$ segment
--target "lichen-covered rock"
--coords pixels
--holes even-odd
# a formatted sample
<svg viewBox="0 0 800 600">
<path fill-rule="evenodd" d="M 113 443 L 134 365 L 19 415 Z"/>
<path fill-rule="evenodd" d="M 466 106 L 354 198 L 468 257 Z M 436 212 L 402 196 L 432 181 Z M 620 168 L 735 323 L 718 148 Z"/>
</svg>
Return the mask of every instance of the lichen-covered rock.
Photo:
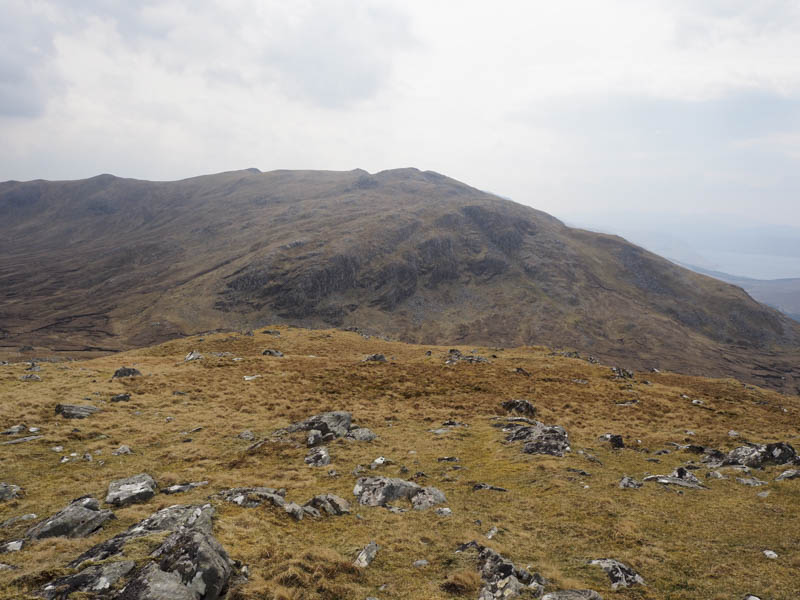
<svg viewBox="0 0 800 600">
<path fill-rule="evenodd" d="M 704 459 L 713 469 L 721 466 L 740 465 L 752 468 L 760 468 L 768 464 L 781 465 L 795 463 L 800 459 L 791 445 L 785 442 L 777 442 L 766 444 L 750 444 L 733 449 L 726 455 L 718 451 L 710 451 Z"/>
<path fill-rule="evenodd" d="M 46 585 L 38 591 L 38 595 L 43 597 L 47 600 L 59 600 L 68 598 L 71 594 L 80 592 L 93 595 L 103 595 L 110 591 L 118 581 L 130 573 L 135 567 L 135 563 L 131 561 L 120 561 L 91 566 L 77 573 L 56 579 Z"/>
<path fill-rule="evenodd" d="M 78 405 L 58 404 L 55 408 L 55 414 L 59 414 L 63 417 L 69 419 L 83 419 L 101 410 L 100 408 L 88 405 Z"/>
<path fill-rule="evenodd" d="M 265 487 L 240 487 L 219 492 L 218 496 L 224 500 L 248 508 L 253 508 L 261 505 L 267 502 L 277 507 L 283 507 L 285 504 L 285 490 Z"/>
<path fill-rule="evenodd" d="M 54 515 L 38 523 L 26 531 L 24 537 L 29 540 L 56 537 L 65 537 L 74 538 L 85 537 L 100 529 L 105 522 L 115 517 L 111 510 L 101 510 L 98 499 L 87 496 L 72 501 L 69 505 Z"/>
<path fill-rule="evenodd" d="M 187 354 L 184 359 L 184 362 L 189 362 L 197 360 L 201 360 L 204 358 L 202 354 L 195 350 L 193 350 Z"/>
<path fill-rule="evenodd" d="M 612 589 L 616 590 L 620 587 L 629 587 L 637 584 L 644 585 L 644 579 L 633 569 L 629 566 L 617 560 L 608 558 L 591 560 L 590 564 L 598 566 L 605 571 L 611 581 Z"/>
<path fill-rule="evenodd" d="M 424 488 L 416 483 L 397 478 L 379 477 L 361 477 L 357 481 L 353 491 L 360 504 L 371 506 L 385 506 L 390 502 L 400 499 L 410 500 L 415 509 L 422 510 L 438 504 L 446 502 L 445 495 L 438 489 L 431 487 Z"/>
<path fill-rule="evenodd" d="M 381 354 L 372 354 L 365 357 L 362 362 L 387 362 L 385 355 Z"/>
<path fill-rule="evenodd" d="M 105 503 L 117 506 L 122 506 L 135 503 L 145 502 L 154 496 L 157 490 L 157 486 L 155 481 L 148 473 L 142 473 L 130 477 L 112 481 L 109 485 Z"/>
<path fill-rule="evenodd" d="M 522 424 L 510 420 L 502 429 L 508 433 L 507 442 L 523 442 L 523 452 L 529 454 L 543 454 L 561 457 L 566 453 L 571 451 L 568 435 L 565 429 L 559 426 L 552 426 L 536 421 L 529 424 Z"/>
</svg>

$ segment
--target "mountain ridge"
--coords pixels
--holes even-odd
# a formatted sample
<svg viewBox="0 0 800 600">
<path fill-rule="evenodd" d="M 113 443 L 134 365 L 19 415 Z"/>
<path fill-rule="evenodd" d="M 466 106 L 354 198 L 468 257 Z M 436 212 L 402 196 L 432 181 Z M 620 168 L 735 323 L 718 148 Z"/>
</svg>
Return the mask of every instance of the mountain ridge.
<svg viewBox="0 0 800 600">
<path fill-rule="evenodd" d="M 108 175 L 67 182 L 6 182 L 0 185 L 0 208 L 8 217 L 0 227 L 1 344 L 7 348 L 30 345 L 76 351 L 86 348 L 121 350 L 211 329 L 247 329 L 272 322 L 309 327 L 356 327 L 413 343 L 479 343 L 500 346 L 546 345 L 573 349 L 638 368 L 663 367 L 694 374 L 729 375 L 795 392 L 800 378 L 794 366 L 800 341 L 800 326 L 776 311 L 758 304 L 740 289 L 685 269 L 614 236 L 569 228 L 553 216 L 482 191 L 435 172 L 406 167 L 370 174 L 365 171 L 231 171 L 168 182 L 151 182 Z"/>
</svg>

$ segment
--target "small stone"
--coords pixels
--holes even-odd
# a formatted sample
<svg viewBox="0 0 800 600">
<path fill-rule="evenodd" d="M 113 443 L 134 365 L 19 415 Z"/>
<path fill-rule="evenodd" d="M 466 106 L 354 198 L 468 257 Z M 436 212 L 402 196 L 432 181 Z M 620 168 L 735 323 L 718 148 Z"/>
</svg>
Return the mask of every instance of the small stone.
<svg viewBox="0 0 800 600">
<path fill-rule="evenodd" d="M 132 454 L 132 451 L 129 446 L 125 445 L 123 445 L 116 449 L 117 450 L 112 451 L 112 455 L 116 456 L 123 455 L 127 455 Z"/>
<path fill-rule="evenodd" d="M 360 551 L 353 564 L 359 568 L 365 568 L 371 564 L 375 557 L 380 547 L 373 541 L 372 541 Z"/>
<path fill-rule="evenodd" d="M 416 568 L 421 568 L 425 567 L 429 565 L 428 561 L 424 559 L 420 559 L 413 562 L 412 566 Z"/>
<path fill-rule="evenodd" d="M 329 465 L 331 461 L 330 455 L 326 447 L 320 446 L 315 448 L 305 457 L 304 462 L 309 465 L 317 467 Z"/>
<path fill-rule="evenodd" d="M 55 408 L 55 414 L 59 414 L 63 417 L 69 419 L 83 419 L 101 410 L 96 407 L 88 405 L 78 405 L 58 404 Z"/>
<path fill-rule="evenodd" d="M 187 354 L 184 359 L 184 362 L 189 362 L 197 360 L 201 360 L 205 357 L 201 354 L 195 350 L 193 350 Z"/>
<path fill-rule="evenodd" d="M 624 476 L 621 480 L 619 484 L 619 488 L 626 489 L 636 489 L 641 488 L 643 484 L 632 477 Z"/>
<path fill-rule="evenodd" d="M 381 354 L 372 354 L 365 357 L 361 362 L 387 362 L 385 355 Z"/>
<path fill-rule="evenodd" d="M 754 477 L 746 478 L 738 478 L 737 476 L 736 480 L 738 483 L 749 486 L 756 487 L 766 485 L 769 483 L 758 479 Z"/>
<path fill-rule="evenodd" d="M 18 498 L 20 497 L 21 487 L 16 485 L 5 483 L 0 483 L 0 501 L 5 501 Z"/>
<path fill-rule="evenodd" d="M 208 485 L 208 481 L 201 481 L 199 482 L 189 482 L 181 484 L 176 484 L 168 487 L 161 490 L 163 494 L 169 494 L 184 493 L 196 488 L 201 487 Z"/>
<path fill-rule="evenodd" d="M 132 396 L 128 393 L 121 393 L 123 394 L 118 394 L 111 397 L 110 401 L 115 403 L 118 402 L 125 402 L 130 401 L 131 397 Z"/>
<path fill-rule="evenodd" d="M 27 426 L 23 424 L 18 424 L 7 429 L 1 432 L 0 431 L 0 435 L 17 435 L 24 432 L 26 430 Z"/>
<path fill-rule="evenodd" d="M 262 351 L 262 355 L 276 357 L 283 357 L 284 355 L 281 351 L 274 349 L 266 349 Z"/>
<path fill-rule="evenodd" d="M 490 540 L 494 538 L 499 532 L 498 528 L 494 525 L 486 534 L 486 538 Z"/>
<path fill-rule="evenodd" d="M 252 441 L 256 438 L 253 432 L 249 430 L 245 430 L 243 431 L 237 435 L 238 438 L 247 441 Z"/>
<path fill-rule="evenodd" d="M 601 567 L 606 573 L 611 581 L 612 589 L 616 590 L 621 587 L 628 587 L 639 584 L 644 584 L 644 579 L 634 570 L 629 566 L 617 560 L 608 558 L 592 560 L 589 564 Z"/>
<path fill-rule="evenodd" d="M 442 508 L 437 508 L 435 512 L 439 516 L 447 517 L 452 515 L 452 510 L 448 507 L 440 507 Z"/>
<path fill-rule="evenodd" d="M 766 558 L 771 559 L 777 559 L 778 557 L 777 553 L 771 550 L 764 550 L 763 553 Z"/>
<path fill-rule="evenodd" d="M 26 381 L 41 382 L 42 380 L 40 376 L 35 374 L 36 373 L 30 373 L 32 374 L 27 374 L 20 377 L 21 382 L 22 381 Z"/>
</svg>

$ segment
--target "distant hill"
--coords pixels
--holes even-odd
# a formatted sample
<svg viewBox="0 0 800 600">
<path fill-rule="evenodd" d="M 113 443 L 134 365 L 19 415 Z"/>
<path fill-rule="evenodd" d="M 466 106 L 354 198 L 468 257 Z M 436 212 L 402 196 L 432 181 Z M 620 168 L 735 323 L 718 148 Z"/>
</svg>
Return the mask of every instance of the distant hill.
<svg viewBox="0 0 800 600">
<path fill-rule="evenodd" d="M 693 270 L 739 286 L 749 293 L 756 300 L 779 310 L 795 320 L 800 321 L 800 278 L 792 278 L 768 280 L 755 279 L 733 275 L 727 273 L 705 269 L 693 265 L 683 264 Z"/>
<path fill-rule="evenodd" d="M 800 381 L 800 324 L 755 301 L 739 288 L 680 267 L 617 237 L 570 228 L 547 214 L 483 192 L 437 173 L 405 169 L 378 172 L 273 171 L 265 174 L 253 169 L 167 182 L 149 182 L 104 175 L 81 181 L 2 182 L 0 193 L 0 334 L 7 352 L 28 344 L 53 351 L 114 350 L 147 345 L 180 335 L 219 329 L 245 329 L 274 322 L 310 327 L 354 327 L 412 342 L 511 346 L 539 344 L 572 349 L 637 368 L 662 367 L 693 374 L 730 375 L 795 392 Z"/>
</svg>

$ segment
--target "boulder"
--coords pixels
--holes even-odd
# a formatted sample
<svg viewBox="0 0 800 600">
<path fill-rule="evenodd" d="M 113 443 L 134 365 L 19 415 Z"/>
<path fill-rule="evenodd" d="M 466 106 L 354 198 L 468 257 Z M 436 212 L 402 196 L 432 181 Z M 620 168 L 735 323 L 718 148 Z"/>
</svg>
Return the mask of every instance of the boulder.
<svg viewBox="0 0 800 600">
<path fill-rule="evenodd" d="M 535 420 L 532 424 L 525 424 L 509 421 L 502 429 L 507 433 L 506 442 L 523 442 L 523 452 L 529 454 L 543 454 L 561 457 L 567 452 L 571 451 L 568 435 L 564 428 L 559 426 L 549 426 Z"/>
<path fill-rule="evenodd" d="M 241 487 L 239 488 L 234 488 L 220 492 L 217 496 L 228 502 L 249 508 L 257 507 L 266 502 L 278 507 L 283 507 L 285 504 L 285 490 L 281 489 L 276 490 L 268 487 Z"/>
<path fill-rule="evenodd" d="M 132 561 L 118 561 L 89 567 L 77 573 L 53 580 L 38 591 L 38 595 L 48 600 L 60 600 L 68 597 L 74 593 L 96 594 L 101 595 L 110 591 L 118 581 L 134 570 L 136 564 Z"/>
<path fill-rule="evenodd" d="M 375 557 L 380 547 L 373 541 L 372 541 L 360 551 L 353 563 L 357 568 L 365 568 L 371 564 Z"/>
<path fill-rule="evenodd" d="M 357 441 L 362 441 L 369 442 L 374 440 L 378 437 L 370 429 L 363 427 L 355 427 L 351 428 L 345 436 L 345 439 Z"/>
<path fill-rule="evenodd" d="M 348 502 L 342 498 L 333 494 L 321 494 L 314 497 L 305 504 L 304 507 L 310 506 L 320 511 L 332 516 L 338 516 L 350 513 L 350 506 Z"/>
<path fill-rule="evenodd" d="M 612 590 L 616 590 L 621 587 L 629 587 L 638 584 L 644 584 L 644 579 L 634 570 L 629 566 L 617 560 L 608 558 L 591 560 L 590 564 L 598 566 L 605 571 L 611 581 Z"/>
<path fill-rule="evenodd" d="M 305 431 L 318 430 L 322 436 L 329 434 L 333 434 L 335 438 L 343 437 L 350 431 L 352 417 L 351 413 L 344 411 L 334 411 L 313 416 L 308 418 L 303 421 L 295 423 L 286 428 L 287 432 L 291 433 L 299 431 Z"/>
<path fill-rule="evenodd" d="M 619 488 L 636 489 L 641 488 L 643 484 L 635 479 L 627 476 L 624 476 L 621 480 L 619 484 Z"/>
<path fill-rule="evenodd" d="M 41 539 L 53 537 L 62 537 L 75 538 L 86 537 L 101 528 L 106 521 L 115 518 L 111 510 L 101 510 L 98 499 L 86 496 L 72 501 L 69 505 L 54 515 L 36 524 L 25 532 L 24 537 L 29 540 Z"/>
<path fill-rule="evenodd" d="M 504 401 L 501 406 L 509 413 L 514 413 L 534 418 L 536 415 L 536 408 L 530 401 L 522 399 L 511 399 L 513 400 Z"/>
<path fill-rule="evenodd" d="M 331 460 L 330 455 L 326 447 L 322 446 L 315 448 L 305 457 L 304 462 L 309 465 L 318 467 L 330 464 Z"/>
<path fill-rule="evenodd" d="M 446 502 L 445 495 L 438 489 L 431 487 L 422 487 L 415 483 L 397 478 L 379 477 L 362 477 L 357 480 L 353 492 L 361 505 L 376 506 L 385 506 L 390 502 L 400 499 L 408 499 L 416 510 L 422 510 L 438 504 Z"/>
<path fill-rule="evenodd" d="M 109 485 L 105 503 L 120 506 L 147 501 L 155 495 L 157 490 L 157 485 L 154 479 L 149 475 L 145 473 L 141 473 L 133 476 L 117 480 L 113 480 Z"/>
<path fill-rule="evenodd" d="M 21 490 L 20 486 L 15 485 L 6 483 L 0 483 L 0 501 L 5 501 L 13 499 L 19 498 Z"/>
<path fill-rule="evenodd" d="M 83 419 L 101 410 L 100 408 L 88 405 L 80 405 L 58 404 L 55 408 L 55 414 L 59 414 L 68 419 Z"/>
<path fill-rule="evenodd" d="M 143 374 L 135 368 L 124 367 L 124 366 L 115 371 L 111 379 L 120 378 L 124 378 L 141 376 Z"/>
<path fill-rule="evenodd" d="M 726 455 L 718 451 L 709 451 L 703 461 L 708 463 L 710 467 L 715 468 L 722 466 L 737 465 L 746 466 L 752 468 L 760 468 L 768 464 L 783 465 L 797 462 L 799 460 L 795 450 L 791 445 L 785 442 L 777 442 L 766 444 L 750 444 L 733 449 Z"/>
</svg>

